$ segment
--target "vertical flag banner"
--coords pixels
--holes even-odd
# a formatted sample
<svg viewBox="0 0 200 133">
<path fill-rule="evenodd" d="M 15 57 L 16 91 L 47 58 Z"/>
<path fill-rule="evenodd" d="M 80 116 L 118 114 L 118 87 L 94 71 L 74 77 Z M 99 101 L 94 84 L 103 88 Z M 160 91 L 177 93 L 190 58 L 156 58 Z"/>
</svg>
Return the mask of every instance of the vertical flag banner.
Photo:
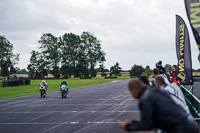
<svg viewBox="0 0 200 133">
<path fill-rule="evenodd" d="M 191 53 L 190 42 L 188 30 L 186 25 L 184 21 L 180 16 L 176 15 L 176 47 L 178 62 L 178 66 L 176 71 L 177 75 L 178 76 L 176 77 L 181 79 L 181 83 L 184 84 L 190 85 L 193 84 L 192 75 L 192 68 Z"/>
<path fill-rule="evenodd" d="M 191 25 L 194 36 L 197 43 L 197 45 L 200 52 L 200 1 L 198 0 L 185 0 L 185 3 L 187 15 Z M 200 63 L 200 53 L 198 57 L 199 61 Z"/>
</svg>

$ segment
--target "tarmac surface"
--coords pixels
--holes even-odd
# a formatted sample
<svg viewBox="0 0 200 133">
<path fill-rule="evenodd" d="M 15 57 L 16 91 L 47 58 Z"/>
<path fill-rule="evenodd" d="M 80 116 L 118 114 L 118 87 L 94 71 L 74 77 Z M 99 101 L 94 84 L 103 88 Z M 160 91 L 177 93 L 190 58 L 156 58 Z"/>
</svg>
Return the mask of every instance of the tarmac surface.
<svg viewBox="0 0 200 133">
<path fill-rule="evenodd" d="M 118 127 L 117 120 L 122 120 L 139 119 L 139 113 L 137 104 L 137 100 L 134 100 L 128 91 L 127 86 L 129 80 L 124 80 L 122 81 L 117 81 L 100 85 L 78 88 L 69 90 L 68 98 L 62 99 L 60 93 L 61 92 L 57 92 L 47 93 L 47 98 L 41 98 L 39 94 L 5 100 L 0 101 L 0 133 L 124 133 Z"/>
</svg>

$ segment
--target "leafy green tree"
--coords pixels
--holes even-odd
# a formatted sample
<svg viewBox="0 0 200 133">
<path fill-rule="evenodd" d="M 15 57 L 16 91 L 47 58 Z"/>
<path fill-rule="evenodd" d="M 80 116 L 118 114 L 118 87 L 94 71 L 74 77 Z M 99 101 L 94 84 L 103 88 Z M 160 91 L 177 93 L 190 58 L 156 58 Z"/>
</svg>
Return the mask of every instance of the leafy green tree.
<svg viewBox="0 0 200 133">
<path fill-rule="evenodd" d="M 106 62 L 105 56 L 104 54 L 101 58 L 100 62 L 98 63 L 100 63 L 99 67 L 101 74 L 102 77 L 106 77 L 107 76 L 106 71 L 104 64 L 105 60 Z"/>
<path fill-rule="evenodd" d="M 28 74 L 28 73 L 26 69 L 21 69 L 17 67 L 15 67 L 16 73 L 17 74 Z"/>
<path fill-rule="evenodd" d="M 8 76 L 9 74 L 10 72 L 10 74 L 15 72 L 14 69 L 14 65 L 16 65 L 19 60 L 19 55 L 18 53 L 16 54 L 13 53 L 14 47 L 13 49 L 13 44 L 10 43 L 4 36 L 0 36 L 0 62 L 1 76 Z"/>
<path fill-rule="evenodd" d="M 59 66 L 53 66 L 51 73 L 53 75 L 55 76 L 53 77 L 59 78 L 60 76 L 60 70 Z"/>
<path fill-rule="evenodd" d="M 60 77 L 60 73 L 66 77 L 71 77 L 72 75 L 76 77 L 83 77 L 96 76 L 97 71 L 96 73 L 95 67 L 98 62 L 100 62 L 102 57 L 105 58 L 105 54 L 101 49 L 101 45 L 99 40 L 92 34 L 88 32 L 83 32 L 81 36 L 71 33 L 66 33 L 62 36 L 57 38 L 52 35 L 53 34 L 47 33 L 43 34 L 40 39 L 39 42 L 41 44 L 40 49 L 43 56 L 44 61 L 43 65 L 48 66 L 50 71 L 54 76 L 59 78 Z M 62 66 L 59 68 L 60 64 Z M 38 57 L 42 57 L 41 55 Z"/>
<path fill-rule="evenodd" d="M 39 53 L 35 51 L 32 51 L 31 54 L 30 63 L 27 68 L 29 71 L 29 77 L 33 78 L 33 76 L 34 78 L 37 72 L 38 66 L 39 65 L 38 62 L 38 55 Z"/>
<path fill-rule="evenodd" d="M 133 76 L 137 76 L 137 77 L 141 75 L 144 71 L 144 68 L 140 65 L 135 65 L 131 68 L 130 73 L 130 75 Z"/>
<path fill-rule="evenodd" d="M 146 66 L 144 70 L 144 73 L 143 74 L 148 77 L 151 75 L 152 75 L 152 69 L 151 71 L 150 66 Z"/>
<path fill-rule="evenodd" d="M 36 51 L 32 51 L 31 54 L 30 63 L 27 68 L 29 71 L 29 77 L 34 78 L 43 78 L 43 77 L 48 75 L 48 69 L 49 69 L 47 64 L 48 64 L 40 53 Z"/>
<path fill-rule="evenodd" d="M 80 59 L 83 54 L 80 54 L 80 51 L 82 51 L 82 47 L 80 38 L 79 36 L 72 33 L 66 33 L 61 37 L 59 39 L 59 46 L 61 50 L 60 52 L 61 60 L 62 70 L 62 74 L 68 77 L 68 76 L 70 77 L 71 75 L 78 76 L 77 73 L 77 67 L 76 67 L 78 63 L 78 58 Z"/>
<path fill-rule="evenodd" d="M 78 57 L 77 63 L 78 61 L 77 66 L 76 76 L 79 77 L 89 77 L 88 63 L 87 60 L 86 56 L 84 52 L 85 51 L 80 51 L 78 54 L 77 59 Z"/>
<path fill-rule="evenodd" d="M 119 63 L 117 61 L 116 64 L 110 68 L 110 76 L 114 75 L 113 74 L 117 76 L 120 74 L 122 68 L 120 66 L 119 68 Z"/>
<path fill-rule="evenodd" d="M 166 64 L 165 67 L 166 71 L 168 71 L 171 66 L 170 64 Z"/>
<path fill-rule="evenodd" d="M 10 72 L 10 74 L 15 72 L 14 68 L 14 64 L 15 66 L 19 60 L 19 55 L 18 53 L 16 54 L 13 53 L 14 47 L 13 49 L 13 44 L 8 41 L 4 36 L 0 36 L 0 63 L 1 75 L 4 76 L 8 76 L 9 74 Z"/>
<path fill-rule="evenodd" d="M 101 48 L 101 44 L 100 42 L 95 35 L 89 32 L 83 32 L 81 36 L 81 40 L 84 45 L 87 57 L 87 60 L 89 64 L 90 71 L 90 75 L 93 77 L 95 77 L 97 73 L 95 69 L 96 64 L 101 60 L 101 57 L 105 55 Z"/>
<path fill-rule="evenodd" d="M 59 65 L 60 59 L 60 55 L 59 51 L 60 51 L 58 43 L 58 39 L 51 34 L 50 33 L 46 33 L 41 36 L 39 41 L 37 41 L 41 44 L 40 48 L 42 51 L 43 56 L 45 60 L 46 61 L 47 61 L 49 66 L 51 70 L 52 75 L 54 75 L 54 77 L 59 78 L 60 76 L 60 70 Z"/>
</svg>

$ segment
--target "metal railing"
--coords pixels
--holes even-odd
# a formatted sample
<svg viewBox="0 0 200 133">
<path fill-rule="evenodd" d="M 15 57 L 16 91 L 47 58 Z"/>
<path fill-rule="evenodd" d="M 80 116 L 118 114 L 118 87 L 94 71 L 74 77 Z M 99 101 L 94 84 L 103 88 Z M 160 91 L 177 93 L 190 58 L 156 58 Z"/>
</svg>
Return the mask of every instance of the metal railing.
<svg viewBox="0 0 200 133">
<path fill-rule="evenodd" d="M 186 102 L 189 108 L 191 113 L 198 124 L 200 127 L 200 100 L 197 98 L 189 91 L 188 86 L 181 85 L 181 88 L 185 97 Z"/>
</svg>

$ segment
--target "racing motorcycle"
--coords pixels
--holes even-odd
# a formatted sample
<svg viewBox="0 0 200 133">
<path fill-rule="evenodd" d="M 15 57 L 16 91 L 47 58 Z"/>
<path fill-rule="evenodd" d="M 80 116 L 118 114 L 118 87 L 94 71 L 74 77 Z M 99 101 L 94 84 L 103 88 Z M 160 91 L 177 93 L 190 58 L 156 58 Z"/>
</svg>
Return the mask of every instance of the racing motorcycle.
<svg viewBox="0 0 200 133">
<path fill-rule="evenodd" d="M 46 87 L 44 85 L 40 85 L 39 90 L 40 88 L 40 93 L 41 97 L 46 97 Z"/>
<path fill-rule="evenodd" d="M 66 84 L 62 84 L 60 88 L 62 98 L 66 98 L 68 93 L 68 86 Z"/>
</svg>

